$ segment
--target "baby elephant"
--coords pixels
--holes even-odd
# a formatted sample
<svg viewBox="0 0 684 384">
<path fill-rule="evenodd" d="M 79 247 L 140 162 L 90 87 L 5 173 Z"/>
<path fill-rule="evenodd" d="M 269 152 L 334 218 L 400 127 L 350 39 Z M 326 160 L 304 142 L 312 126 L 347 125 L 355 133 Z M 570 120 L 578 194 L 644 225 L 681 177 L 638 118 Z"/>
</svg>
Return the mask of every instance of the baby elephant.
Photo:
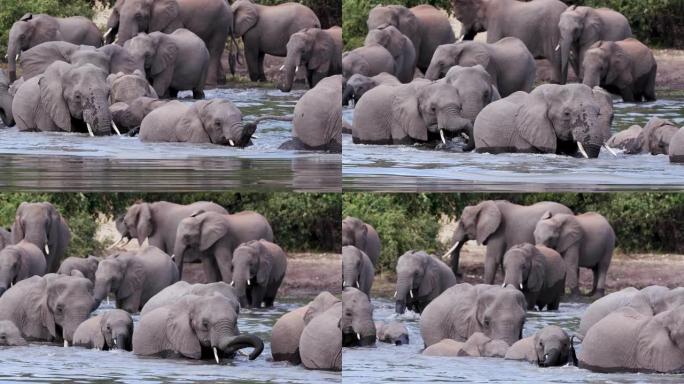
<svg viewBox="0 0 684 384">
<path fill-rule="evenodd" d="M 12 321 L 6 320 L 2 320 L 0 323 L 0 346 L 24 346 L 28 344 L 17 327 Z"/>
<path fill-rule="evenodd" d="M 133 321 L 131 315 L 125 311 L 117 309 L 113 309 L 96 316 L 90 318 L 79 325 L 74 334 L 74 345 L 89 348 L 103 350 L 120 349 L 128 351 L 132 351 Z"/>
<path fill-rule="evenodd" d="M 369 257 L 361 250 L 353 246 L 343 246 L 342 251 L 343 284 L 343 288 L 348 286 L 351 287 L 355 287 L 370 296 L 370 291 L 373 283 L 374 275 L 374 267 Z"/>
<path fill-rule="evenodd" d="M 47 272 L 46 261 L 42 251 L 35 245 L 25 240 L 21 240 L 17 245 L 9 245 L 0 251 L 0 297 L 8 289 L 19 281 L 23 280 L 35 275 L 42 276 Z"/>
<path fill-rule="evenodd" d="M 106 78 L 111 91 L 109 96 L 110 104 L 121 102 L 129 103 L 139 97 L 143 97 L 158 98 L 157 94 L 153 87 L 148 82 L 144 74 L 140 70 L 136 70 L 131 74 L 126 74 L 122 72 L 115 74 L 111 74 Z"/>
<path fill-rule="evenodd" d="M 287 269 L 287 257 L 284 251 L 277 245 L 264 239 L 255 240 L 242 244 L 235 249 L 232 260 L 233 278 L 233 284 L 241 306 L 248 307 L 260 308 L 263 302 L 265 307 L 272 307 L 274 301 Z"/>
<path fill-rule="evenodd" d="M 117 102 L 109 106 L 109 108 L 113 121 L 121 131 L 130 133 L 140 128 L 141 123 L 146 116 L 155 109 L 164 105 L 170 102 L 169 100 L 162 100 L 150 97 L 139 97 L 129 102 Z"/>
<path fill-rule="evenodd" d="M 381 322 L 375 322 L 376 332 L 378 341 L 393 344 L 398 346 L 401 345 L 409 344 L 409 335 L 407 327 L 403 324 L 397 321 L 393 321 L 389 323 Z"/>
<path fill-rule="evenodd" d="M 459 356 L 480 357 L 504 357 L 509 347 L 505 341 L 497 339 L 493 339 L 480 332 L 475 332 L 465 342 L 461 342 L 451 339 L 444 339 L 437 343 L 431 345 L 423 351 L 423 355 L 434 356 L 446 356 L 455 357 Z"/>
<path fill-rule="evenodd" d="M 560 254 L 554 250 L 541 245 L 537 246 L 527 243 L 514 246 L 505 253 L 503 264 L 505 273 L 503 286 L 511 286 L 522 291 L 525 296 L 528 310 L 534 310 L 535 306 L 541 311 L 545 307 L 549 310 L 557 310 L 565 288 L 565 264 Z"/>
<path fill-rule="evenodd" d="M 346 82 L 343 88 L 342 105 L 349 105 L 353 106 L 366 92 L 380 85 L 400 85 L 401 83 L 396 77 L 388 73 L 383 72 L 377 75 L 370 77 L 360 74 L 353 74 Z"/>
<path fill-rule="evenodd" d="M 77 257 L 68 257 L 62 262 L 57 273 L 64 275 L 72 275 L 72 271 L 79 271 L 84 277 L 90 279 L 94 284 L 95 280 L 95 274 L 99 265 L 100 259 L 94 256 L 88 256 L 87 258 Z"/>
<path fill-rule="evenodd" d="M 505 359 L 516 360 L 524 360 L 535 363 L 542 367 L 558 366 L 562 366 L 568 363 L 572 363 L 572 347 L 570 339 L 564 330 L 559 327 L 554 325 L 550 325 L 536 332 L 535 335 L 521 339 L 515 343 L 510 347 L 505 355 Z"/>
</svg>

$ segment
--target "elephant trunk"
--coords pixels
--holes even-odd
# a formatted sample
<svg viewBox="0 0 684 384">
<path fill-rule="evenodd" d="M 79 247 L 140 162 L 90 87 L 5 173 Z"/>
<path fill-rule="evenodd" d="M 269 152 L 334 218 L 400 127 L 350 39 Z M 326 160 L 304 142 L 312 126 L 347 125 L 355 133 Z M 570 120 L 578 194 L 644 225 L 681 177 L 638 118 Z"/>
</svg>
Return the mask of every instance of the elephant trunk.
<svg viewBox="0 0 684 384">
<path fill-rule="evenodd" d="M 220 350 L 227 354 L 231 355 L 241 349 L 248 348 L 255 348 L 249 355 L 249 360 L 255 360 L 263 351 L 264 347 L 264 343 L 258 336 L 250 334 L 243 334 L 229 338 L 217 346 Z"/>
<path fill-rule="evenodd" d="M 343 265 L 343 289 L 346 287 L 350 287 L 359 288 L 359 275 L 357 265 L 354 263 L 349 263 L 352 265 Z"/>
<path fill-rule="evenodd" d="M 560 84 L 566 84 L 568 76 L 568 68 L 569 62 L 572 43 L 572 38 L 562 38 L 560 43 L 561 57 L 561 75 Z"/>
<path fill-rule="evenodd" d="M 250 142 L 252 136 L 255 132 L 257 127 L 257 122 L 247 122 L 237 121 L 225 129 L 223 136 L 224 141 L 222 144 L 228 143 L 231 146 L 242 148 L 248 146 Z"/>
<path fill-rule="evenodd" d="M 235 293 L 239 301 L 241 306 L 246 306 L 247 302 L 247 282 L 249 278 L 249 275 L 238 269 L 236 269 L 233 274 L 233 284 L 235 289 Z"/>
<path fill-rule="evenodd" d="M 109 347 L 111 347 L 116 349 L 120 349 L 129 351 L 132 349 L 131 346 L 131 338 L 128 334 L 121 333 L 116 335 L 113 338 L 114 345 Z"/>
<path fill-rule="evenodd" d="M 20 53 L 20 49 L 19 44 L 14 38 L 10 37 L 8 44 L 7 53 L 8 66 L 9 76 L 10 83 L 11 83 L 17 80 L 16 71 L 16 61 Z"/>
<path fill-rule="evenodd" d="M 105 281 L 102 279 L 96 279 L 95 286 L 94 285 L 93 295 L 96 303 L 95 307 L 99 306 L 100 303 L 107 297 L 111 287 L 111 281 L 107 280 Z"/>
<path fill-rule="evenodd" d="M 466 133 L 472 129 L 472 125 L 471 121 L 461 116 L 460 111 L 455 105 L 444 108 L 444 109 L 437 112 L 437 126 L 438 130 L 445 130 L 453 134 Z"/>
<path fill-rule="evenodd" d="M 585 69 L 583 78 L 582 83 L 592 88 L 600 85 L 601 75 L 598 69 L 591 66 Z"/>
<path fill-rule="evenodd" d="M 83 121 L 90 126 L 94 135 L 109 135 L 112 130 L 112 118 L 109 108 L 109 104 L 106 92 L 104 90 L 96 89 L 87 97 L 83 100 Z"/>
<path fill-rule="evenodd" d="M 456 277 L 462 276 L 459 270 L 460 251 L 464 244 L 468 239 L 468 237 L 465 232 L 465 231 L 459 223 L 459 225 L 453 236 L 454 247 L 450 255 L 451 257 L 451 267 L 452 271 Z"/>
<path fill-rule="evenodd" d="M 138 34 L 138 32 L 146 32 L 146 28 L 140 28 L 137 21 L 134 19 L 133 15 L 128 16 L 130 17 L 126 17 L 121 20 L 117 33 L 116 43 L 119 45 L 123 45 L 124 43 L 132 38 Z"/>
<path fill-rule="evenodd" d="M 438 64 L 434 63 L 432 63 L 428 68 L 425 74 L 425 78 L 429 80 L 438 80 L 442 74 Z"/>
<path fill-rule="evenodd" d="M 374 345 L 377 338 L 375 325 L 371 318 L 361 318 L 355 317 L 352 321 L 352 328 L 355 333 L 354 338 L 356 340 L 355 344 L 361 346 L 367 346 Z"/>
<path fill-rule="evenodd" d="M 548 367 L 553 366 L 564 365 L 565 363 L 561 358 L 561 354 L 559 348 L 554 348 L 545 352 L 544 356 L 542 356 L 538 361 L 538 365 L 542 367 Z"/>
<path fill-rule="evenodd" d="M 73 344 L 73 336 L 75 332 L 79 325 L 90 317 L 91 310 L 92 306 L 87 306 L 80 309 L 75 309 L 69 312 L 72 312 L 66 316 L 62 325 L 62 335 L 63 340 L 68 342 L 69 344 Z M 73 300 L 77 301 L 82 299 L 80 297 Z M 89 301 L 93 299 L 88 298 Z"/>
<path fill-rule="evenodd" d="M 178 238 L 174 247 L 174 253 L 173 253 L 178 270 L 179 274 L 179 281 L 182 280 L 184 260 L 185 253 L 187 246 Z"/>
<path fill-rule="evenodd" d="M 405 312 L 407 304 L 410 300 L 409 296 L 413 296 L 412 289 L 413 282 L 411 278 L 400 273 L 397 278 L 397 283 L 395 295 L 396 295 L 396 299 L 395 310 L 397 314 L 402 314 Z"/>
<path fill-rule="evenodd" d="M 0 296 L 2 296 L 6 290 L 10 288 L 16 276 L 15 276 L 8 271 L 4 270 L 0 272 Z"/>
<path fill-rule="evenodd" d="M 13 97 L 9 95 L 9 90 L 3 86 L 0 89 L 0 118 L 5 126 L 10 127 L 16 124 L 13 117 L 12 107 Z"/>
<path fill-rule="evenodd" d="M 342 98 L 342 106 L 349 105 L 351 101 L 356 102 L 357 100 L 354 93 L 354 88 L 348 84 L 344 87 Z"/>
<path fill-rule="evenodd" d="M 298 53 L 290 53 L 289 51 L 284 64 L 281 68 L 282 75 L 281 80 L 278 85 L 279 89 L 284 92 L 290 92 L 292 88 L 298 67 L 301 61 L 301 54 L 297 52 Z"/>
</svg>

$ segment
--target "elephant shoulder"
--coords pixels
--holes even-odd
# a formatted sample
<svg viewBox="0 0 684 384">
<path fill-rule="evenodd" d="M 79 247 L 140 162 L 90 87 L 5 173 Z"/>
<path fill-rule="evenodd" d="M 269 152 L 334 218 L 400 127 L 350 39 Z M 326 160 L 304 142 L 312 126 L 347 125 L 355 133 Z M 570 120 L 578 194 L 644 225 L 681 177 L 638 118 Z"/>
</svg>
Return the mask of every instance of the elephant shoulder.
<svg viewBox="0 0 684 384">
<path fill-rule="evenodd" d="M 507 351 L 505 355 L 505 359 L 514 360 L 525 360 L 535 362 L 536 358 L 534 350 L 534 337 L 530 336 L 519 340 L 510 347 Z"/>
<path fill-rule="evenodd" d="M 104 344 L 104 339 L 100 330 L 100 324 L 101 316 L 94 316 L 83 322 L 77 327 L 73 337 L 73 344 L 76 346 L 81 346 L 89 348 L 93 348 L 102 349 Z"/>
</svg>

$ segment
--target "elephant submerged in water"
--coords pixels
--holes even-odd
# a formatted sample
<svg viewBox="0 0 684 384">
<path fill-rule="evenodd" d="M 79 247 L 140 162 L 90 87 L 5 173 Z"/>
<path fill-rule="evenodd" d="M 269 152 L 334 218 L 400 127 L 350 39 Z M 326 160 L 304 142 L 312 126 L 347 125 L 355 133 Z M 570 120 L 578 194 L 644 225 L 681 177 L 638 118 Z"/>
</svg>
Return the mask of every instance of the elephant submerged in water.
<svg viewBox="0 0 684 384">
<path fill-rule="evenodd" d="M 173 304 L 181 298 L 188 295 L 201 296 L 221 295 L 228 299 L 233 307 L 239 308 L 239 301 L 235 289 L 229 284 L 222 282 L 218 282 L 203 284 L 199 283 L 195 284 L 191 284 L 181 280 L 171 285 L 170 285 L 159 292 L 147 301 L 140 312 L 141 316 L 157 308 Z"/>
<path fill-rule="evenodd" d="M 78 346 L 103 350 L 119 349 L 128 351 L 132 350 L 133 321 L 130 314 L 124 310 L 114 309 L 92 317 L 80 324 L 74 334 L 74 346 Z"/>
<path fill-rule="evenodd" d="M 349 105 L 353 106 L 366 92 L 380 85 L 400 85 L 401 83 L 396 77 L 388 73 L 384 72 L 371 77 L 360 74 L 354 74 L 342 85 L 344 86 L 343 91 L 342 105 Z"/>
<path fill-rule="evenodd" d="M 572 341 L 564 330 L 559 327 L 554 325 L 549 325 L 538 331 L 534 335 L 522 339 L 510 346 L 505 355 L 505 359 L 512 360 L 523 360 L 537 364 L 542 367 L 557 366 L 563 366 L 569 363 L 574 363 L 573 358 Z"/>
<path fill-rule="evenodd" d="M 28 344 L 21 334 L 20 330 L 17 327 L 12 321 L 4 320 L 0 320 L 0 346 L 24 346 Z"/>
<path fill-rule="evenodd" d="M 679 129 L 672 137 L 670 143 L 668 151 L 670 162 L 677 163 L 684 163 L 684 129 Z"/>
</svg>

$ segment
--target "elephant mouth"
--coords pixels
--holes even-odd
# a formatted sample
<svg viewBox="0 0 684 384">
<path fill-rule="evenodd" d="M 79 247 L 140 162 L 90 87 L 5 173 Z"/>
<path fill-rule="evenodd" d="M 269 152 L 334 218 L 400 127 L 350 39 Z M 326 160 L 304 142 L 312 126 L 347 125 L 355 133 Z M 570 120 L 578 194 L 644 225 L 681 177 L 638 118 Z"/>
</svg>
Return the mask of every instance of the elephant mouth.
<svg viewBox="0 0 684 384">
<path fill-rule="evenodd" d="M 362 336 L 361 334 L 353 331 L 353 329 L 343 332 L 343 347 L 362 347 L 371 346 L 375 344 L 376 338 L 375 334 Z"/>
<path fill-rule="evenodd" d="M 393 344 L 396 346 L 407 345 L 409 344 L 409 339 L 408 335 L 403 335 L 393 340 Z"/>
</svg>

